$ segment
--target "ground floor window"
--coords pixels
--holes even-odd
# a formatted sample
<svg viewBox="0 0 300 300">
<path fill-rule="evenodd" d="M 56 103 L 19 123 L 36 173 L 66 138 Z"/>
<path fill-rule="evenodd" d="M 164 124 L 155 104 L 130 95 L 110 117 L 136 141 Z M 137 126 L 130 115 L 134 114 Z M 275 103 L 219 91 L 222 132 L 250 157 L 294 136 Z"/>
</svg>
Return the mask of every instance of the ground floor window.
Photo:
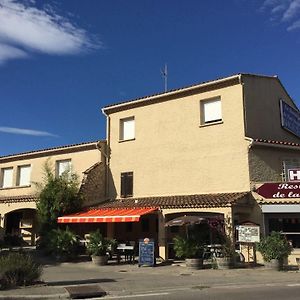
<svg viewBox="0 0 300 300">
<path fill-rule="evenodd" d="M 273 231 L 278 231 L 283 233 L 292 244 L 294 248 L 300 248 L 300 214 L 277 214 L 279 215 L 271 214 L 266 214 L 265 217 L 266 224 L 267 234 L 271 233 Z"/>
</svg>

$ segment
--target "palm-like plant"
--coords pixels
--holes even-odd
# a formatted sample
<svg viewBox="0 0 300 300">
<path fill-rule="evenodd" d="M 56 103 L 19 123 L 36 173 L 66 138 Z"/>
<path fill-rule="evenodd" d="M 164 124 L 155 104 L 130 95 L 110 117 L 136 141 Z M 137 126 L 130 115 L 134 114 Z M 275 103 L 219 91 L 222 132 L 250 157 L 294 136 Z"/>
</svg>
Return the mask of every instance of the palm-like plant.
<svg viewBox="0 0 300 300">
<path fill-rule="evenodd" d="M 97 256 L 105 256 L 111 249 L 115 244 L 115 240 L 109 239 L 104 238 L 102 234 L 101 234 L 99 230 L 96 231 L 91 233 L 90 234 L 89 239 L 87 243 L 87 250 L 90 255 Z"/>
</svg>

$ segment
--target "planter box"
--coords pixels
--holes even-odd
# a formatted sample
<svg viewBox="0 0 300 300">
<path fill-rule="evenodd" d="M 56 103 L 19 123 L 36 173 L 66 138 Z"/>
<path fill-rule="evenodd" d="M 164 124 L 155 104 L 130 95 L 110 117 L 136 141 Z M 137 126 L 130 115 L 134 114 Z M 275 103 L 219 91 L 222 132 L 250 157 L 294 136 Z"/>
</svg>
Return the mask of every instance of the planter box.
<svg viewBox="0 0 300 300">
<path fill-rule="evenodd" d="M 203 259 L 201 258 L 196 258 L 192 259 L 185 259 L 186 264 L 186 268 L 187 267 L 191 269 L 199 269 L 203 268 Z"/>
<path fill-rule="evenodd" d="M 106 265 L 108 261 L 108 256 L 106 255 L 104 256 L 91 256 L 92 258 L 93 263 L 97 265 Z"/>
</svg>

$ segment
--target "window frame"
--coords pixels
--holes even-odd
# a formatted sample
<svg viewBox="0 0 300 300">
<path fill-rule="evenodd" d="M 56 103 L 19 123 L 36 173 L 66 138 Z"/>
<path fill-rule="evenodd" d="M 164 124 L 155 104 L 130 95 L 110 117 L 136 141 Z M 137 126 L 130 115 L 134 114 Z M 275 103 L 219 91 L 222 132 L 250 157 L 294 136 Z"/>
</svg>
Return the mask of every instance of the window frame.
<svg viewBox="0 0 300 300">
<path fill-rule="evenodd" d="M 18 166 L 17 173 L 17 179 L 16 186 L 22 187 L 25 186 L 30 186 L 31 184 L 31 164 L 25 164 L 27 165 L 22 165 Z M 26 184 L 22 184 L 21 186 L 21 169 L 24 168 L 28 168 L 28 167 L 30 168 L 29 173 L 29 182 Z"/>
<path fill-rule="evenodd" d="M 66 169 L 62 172 L 60 173 L 59 167 L 61 163 L 65 162 L 69 162 L 69 169 L 67 175 L 68 173 L 68 178 L 70 178 L 72 171 L 72 160 L 70 159 L 63 159 L 59 160 L 56 160 L 56 171 L 55 173 L 57 178 L 61 177 L 66 171 Z"/>
<path fill-rule="evenodd" d="M 135 140 L 135 118 L 134 116 L 130 116 L 130 117 L 123 118 L 119 120 L 119 141 L 121 142 Z M 125 129 L 124 124 L 129 121 L 133 121 L 133 129 L 131 129 L 133 132 L 133 134 L 127 138 L 124 131 Z"/>
<path fill-rule="evenodd" d="M 122 198 L 126 198 L 133 197 L 133 172 L 131 171 L 129 172 L 122 172 L 120 178 L 121 179 L 120 186 L 120 197 Z"/>
<path fill-rule="evenodd" d="M 216 96 L 216 97 L 205 99 L 200 100 L 200 126 L 208 126 L 210 125 L 223 123 L 223 118 L 222 103 L 221 98 L 220 96 Z M 205 118 L 206 113 L 205 112 L 205 105 L 210 103 L 214 103 L 215 102 L 219 103 L 219 108 L 218 106 L 219 111 L 218 113 L 220 116 L 220 118 L 218 118 L 206 121 Z"/>
<path fill-rule="evenodd" d="M 5 189 L 6 188 L 12 188 L 14 183 L 14 178 L 13 178 L 14 176 L 13 171 L 14 173 L 14 168 L 12 167 L 3 167 L 5 168 L 1 168 L 1 188 Z M 4 187 L 5 171 L 6 170 L 11 170 L 11 185 L 5 185 Z"/>
</svg>

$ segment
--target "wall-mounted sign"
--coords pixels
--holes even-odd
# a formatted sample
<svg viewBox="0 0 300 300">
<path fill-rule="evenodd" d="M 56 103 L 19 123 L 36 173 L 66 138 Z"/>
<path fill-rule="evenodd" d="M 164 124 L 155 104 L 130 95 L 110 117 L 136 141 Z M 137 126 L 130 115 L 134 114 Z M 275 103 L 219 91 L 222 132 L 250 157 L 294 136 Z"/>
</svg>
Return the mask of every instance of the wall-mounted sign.
<svg viewBox="0 0 300 300">
<path fill-rule="evenodd" d="M 292 107 L 282 100 L 280 100 L 281 120 L 281 124 L 283 128 L 297 136 L 300 137 L 300 112 Z"/>
<path fill-rule="evenodd" d="M 300 181 L 300 169 L 298 168 L 296 169 L 288 169 L 288 180 L 291 181 L 295 182 L 296 181 Z"/>
<path fill-rule="evenodd" d="M 283 183 L 266 183 L 259 187 L 256 191 L 258 194 L 265 198 L 273 199 L 280 198 L 300 198 L 300 183 L 292 182 L 285 182 Z"/>
<path fill-rule="evenodd" d="M 237 225 L 238 235 L 238 242 L 245 243 L 255 243 L 260 241 L 260 227 L 258 226 L 253 226 L 239 225 L 238 227 Z"/>
</svg>

